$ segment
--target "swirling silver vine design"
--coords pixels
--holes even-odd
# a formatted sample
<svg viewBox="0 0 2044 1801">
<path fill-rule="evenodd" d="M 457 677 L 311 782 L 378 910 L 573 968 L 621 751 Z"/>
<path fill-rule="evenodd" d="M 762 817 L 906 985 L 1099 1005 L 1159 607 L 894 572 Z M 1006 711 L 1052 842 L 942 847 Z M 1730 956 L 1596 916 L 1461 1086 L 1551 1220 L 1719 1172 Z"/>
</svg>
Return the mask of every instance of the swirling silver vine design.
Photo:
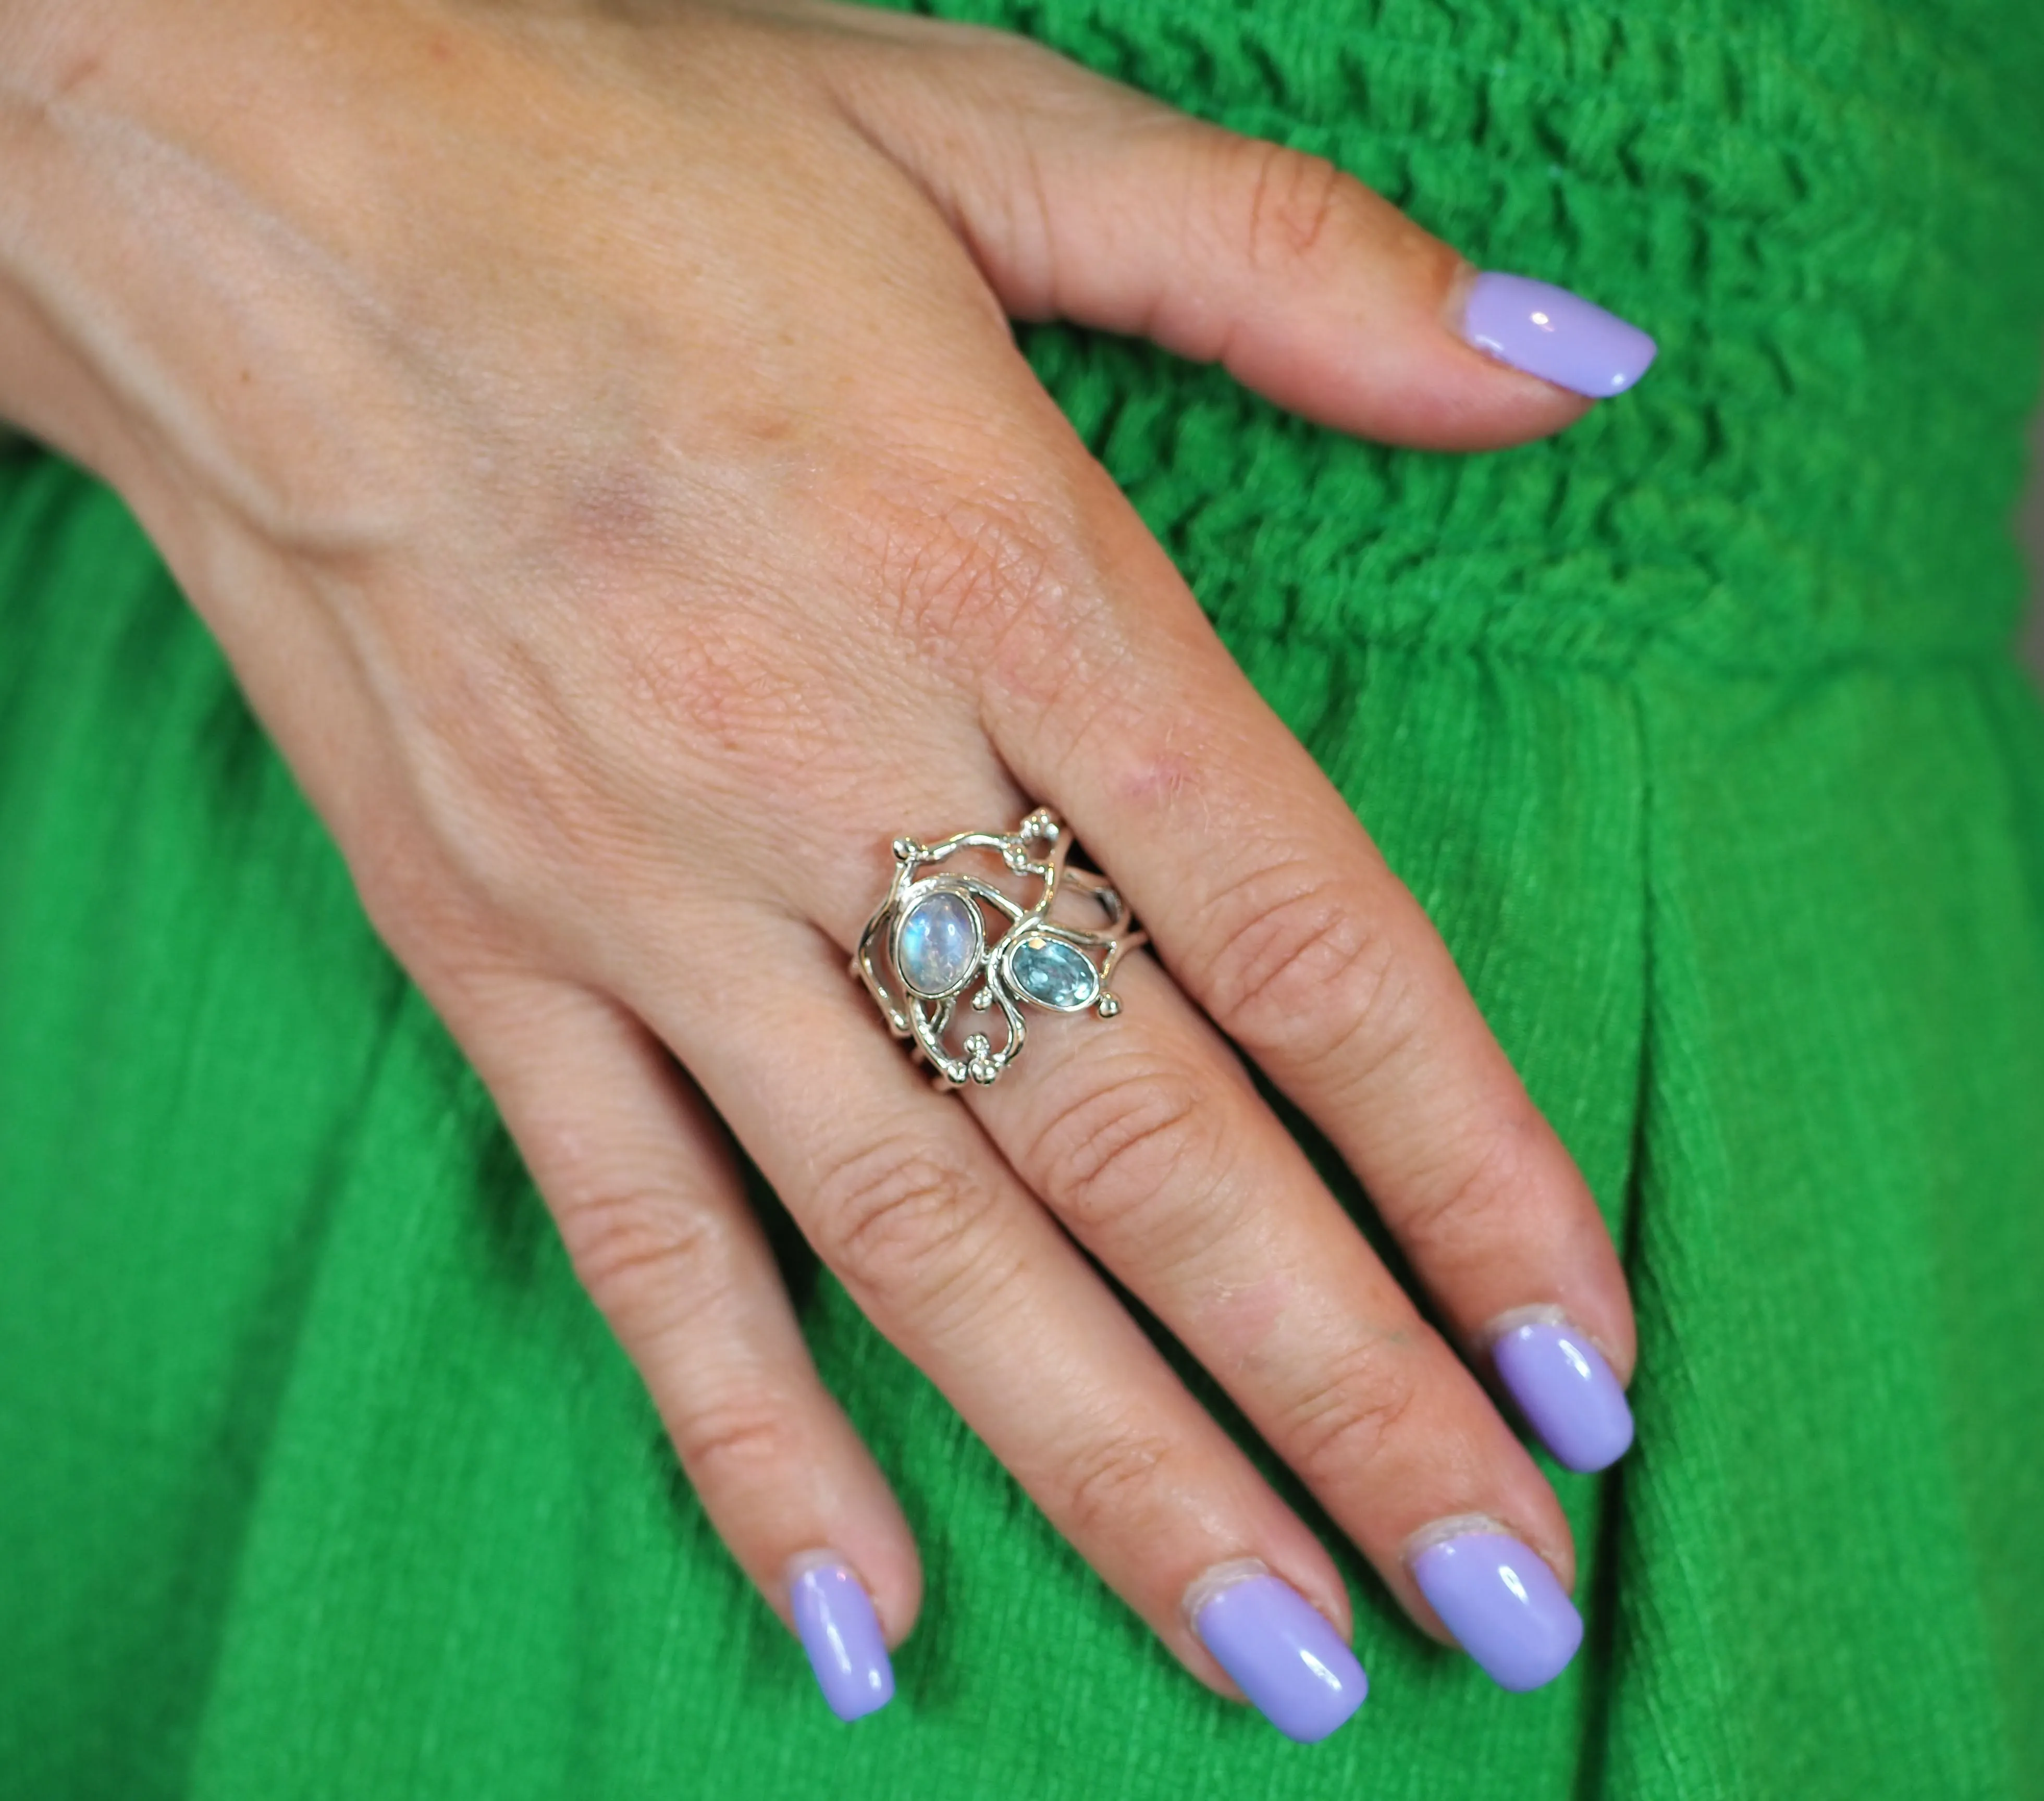
<svg viewBox="0 0 2044 1801">
<path fill-rule="evenodd" d="M 1028 1034 L 1023 1005 L 1113 1018 L 1122 1004 L 1107 983 L 1122 954 L 1145 941 L 1119 893 L 1102 875 L 1067 864 L 1070 839 L 1053 812 L 1039 808 L 1012 833 L 963 832 L 927 845 L 905 836 L 893 842 L 896 866 L 889 890 L 863 932 L 850 969 L 864 981 L 896 1036 L 909 1039 L 936 1071 L 935 1085 L 943 1090 L 993 1082 L 1020 1053 Z M 968 907 L 975 929 L 973 953 L 962 972 L 939 993 L 921 992 L 905 978 L 899 963 L 903 931 L 919 908 L 940 895 L 955 895 Z M 1024 907 L 990 881 L 955 867 L 930 876 L 922 873 L 974 848 L 994 852 L 1009 870 L 1041 882 L 1035 904 Z M 955 1052 L 943 1042 L 962 999 L 973 1012 L 1000 1012 L 1005 1038 L 997 1048 L 984 1030 L 970 1032 Z M 1087 931 L 1051 920 L 1051 908 L 1061 893 L 1078 893 L 1097 902 L 1107 916 L 1102 930 Z M 1074 970 L 1074 954 L 1082 959 L 1091 981 L 1078 984 L 1062 1001 L 1030 990 L 1016 971 L 1020 959 L 1047 985 Z M 1006 929 L 989 943 L 982 906 L 1007 920 Z"/>
</svg>

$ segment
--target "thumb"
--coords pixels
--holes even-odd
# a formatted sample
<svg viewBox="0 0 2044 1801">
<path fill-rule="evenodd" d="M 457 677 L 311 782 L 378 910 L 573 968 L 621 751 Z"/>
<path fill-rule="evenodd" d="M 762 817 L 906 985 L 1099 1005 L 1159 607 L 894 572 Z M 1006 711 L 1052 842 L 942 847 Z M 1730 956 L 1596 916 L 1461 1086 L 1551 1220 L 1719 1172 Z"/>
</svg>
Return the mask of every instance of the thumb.
<svg viewBox="0 0 2044 1801">
<path fill-rule="evenodd" d="M 872 61 L 847 99 L 857 121 L 943 207 L 1011 317 L 1066 321 L 1147 338 L 1193 360 L 1222 363 L 1238 379 L 1290 411 L 1354 434 L 1420 448 L 1473 451 L 1523 442 L 1562 429 L 1588 410 L 1588 400 L 1622 394 L 1646 371 L 1657 348 L 1647 334 L 1568 290 L 1520 276 L 1481 271 L 1361 182 L 1322 159 L 1205 124 L 1097 76 L 1028 41 L 973 32 L 928 58 Z"/>
</svg>

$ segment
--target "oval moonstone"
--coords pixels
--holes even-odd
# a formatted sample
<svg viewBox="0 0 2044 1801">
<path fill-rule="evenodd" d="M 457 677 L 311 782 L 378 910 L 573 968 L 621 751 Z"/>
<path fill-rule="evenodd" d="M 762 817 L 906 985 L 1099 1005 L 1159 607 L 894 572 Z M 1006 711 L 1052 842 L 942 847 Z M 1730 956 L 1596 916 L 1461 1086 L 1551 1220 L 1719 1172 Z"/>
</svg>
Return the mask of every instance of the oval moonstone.
<svg viewBox="0 0 2044 1801">
<path fill-rule="evenodd" d="M 896 956 L 900 975 L 910 989 L 928 998 L 951 993 L 966 980 L 978 959 L 981 931 L 973 904 L 959 893 L 940 890 L 918 901 L 905 916 L 900 928 Z"/>
<path fill-rule="evenodd" d="M 1034 932 L 1020 942 L 1009 954 L 1008 966 L 1016 983 L 1030 998 L 1053 1010 L 1076 1012 L 1091 1005 L 1099 993 L 1098 974 L 1090 960 L 1071 944 Z"/>
</svg>

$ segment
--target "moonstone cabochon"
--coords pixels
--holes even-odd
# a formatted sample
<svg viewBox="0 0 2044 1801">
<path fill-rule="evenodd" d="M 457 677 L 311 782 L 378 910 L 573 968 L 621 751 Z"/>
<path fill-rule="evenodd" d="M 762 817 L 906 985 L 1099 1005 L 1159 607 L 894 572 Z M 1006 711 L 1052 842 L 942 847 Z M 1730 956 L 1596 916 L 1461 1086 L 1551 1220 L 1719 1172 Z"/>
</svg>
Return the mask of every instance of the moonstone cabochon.
<svg viewBox="0 0 2044 1801">
<path fill-rule="evenodd" d="M 895 950 L 896 966 L 906 986 L 920 996 L 933 998 L 954 993 L 969 978 L 982 954 L 983 928 L 975 905 L 960 893 L 941 889 L 918 900 L 905 914 L 897 932 Z"/>
<path fill-rule="evenodd" d="M 1090 1006 L 1099 993 L 1099 974 L 1089 958 L 1074 946 L 1040 933 L 1031 932 L 1019 940 L 1007 954 L 1008 967 L 1017 986 L 1032 1000 L 1054 1010 L 1076 1012 Z"/>
</svg>

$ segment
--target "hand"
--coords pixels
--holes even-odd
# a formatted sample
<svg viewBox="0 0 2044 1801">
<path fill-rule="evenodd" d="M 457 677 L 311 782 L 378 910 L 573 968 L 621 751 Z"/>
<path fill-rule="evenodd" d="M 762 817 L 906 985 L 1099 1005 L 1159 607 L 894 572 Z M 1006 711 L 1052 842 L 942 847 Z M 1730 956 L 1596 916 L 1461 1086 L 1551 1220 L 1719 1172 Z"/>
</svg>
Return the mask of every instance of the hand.
<svg viewBox="0 0 2044 1801">
<path fill-rule="evenodd" d="M 1163 555 L 1016 355 L 1004 314 L 1143 332 L 1332 426 L 1408 444 L 1477 450 L 1558 430 L 1589 402 L 1480 354 L 1457 335 L 1474 278 L 1457 255 L 1328 165 L 1197 123 L 1004 36 L 828 6 L 722 10 L 117 0 L 13 10 L 1 29 L 1 405 L 113 480 L 159 543 L 348 859 L 370 914 L 490 1085 L 593 1295 L 643 1373 L 706 1510 L 772 1607 L 827 1603 L 819 1561 L 855 1576 L 897 1642 L 920 1604 L 916 1549 L 883 1477 L 820 1383 L 735 1174 L 720 1115 L 867 1315 L 929 1374 L 1062 1532 L 1203 1681 L 1233 1693 L 1215 1653 L 1286 1730 L 1317 1737 L 1360 1698 L 1337 1646 L 1317 1687 L 1296 1651 L 1328 1631 L 1260 1565 L 1347 1638 L 1350 1615 L 1333 1561 L 1181 1384 L 1071 1242 L 1094 1254 L 1212 1373 L 1429 1631 L 1451 1625 L 1502 1680 L 1544 1680 L 1573 1649 L 1569 1529 L 1551 1490 L 1469 1369 L 1515 1323 L 1514 1354 L 1578 1386 L 1546 1430 L 1593 1463 L 1623 1449 L 1623 1399 L 1633 1334 L 1620 1269 L 1589 1193 L 1487 1031 L 1439 941 L 1312 760 L 1255 695 Z M 1034 1016 L 1027 1053 L 994 1087 L 936 1096 L 845 971 L 900 835 L 1012 827 L 1033 802 L 1055 808 L 1128 898 L 1155 943 L 1120 966 L 1118 1020 Z M 1426 1325 L 1253 1089 L 1229 1039 L 1318 1123 L 1370 1190 L 1455 1338 Z M 1532 1599 L 1500 1603 L 1500 1557 Z"/>
</svg>

